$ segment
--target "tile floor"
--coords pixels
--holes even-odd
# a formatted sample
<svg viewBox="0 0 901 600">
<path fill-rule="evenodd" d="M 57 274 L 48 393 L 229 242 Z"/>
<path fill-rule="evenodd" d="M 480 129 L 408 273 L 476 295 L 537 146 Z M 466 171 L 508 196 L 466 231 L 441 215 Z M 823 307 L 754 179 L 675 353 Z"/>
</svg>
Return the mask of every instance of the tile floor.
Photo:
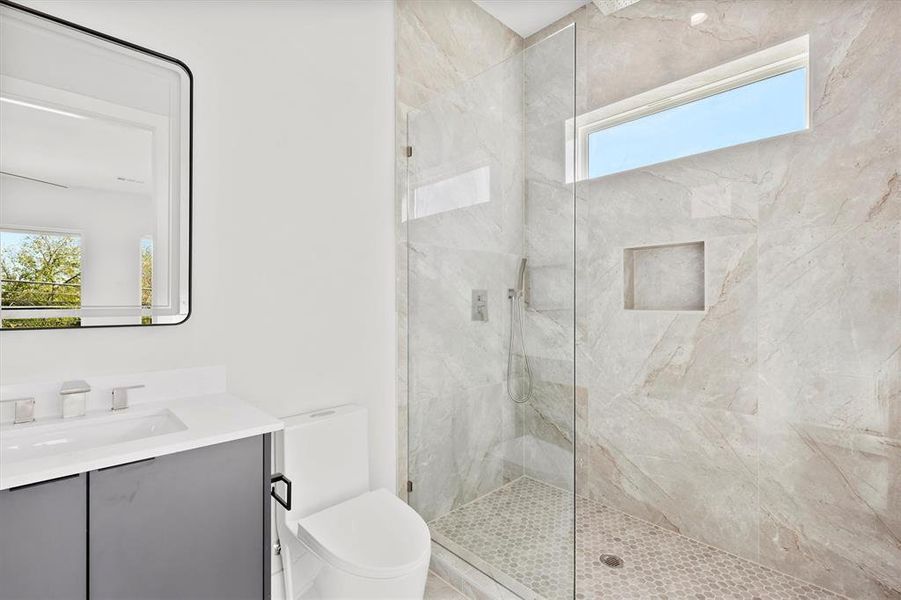
<svg viewBox="0 0 901 600">
<path fill-rule="evenodd" d="M 578 523 L 578 557 L 575 599 L 626 599 L 665 598 L 669 600 L 771 600 L 838 599 L 843 597 L 611 509 L 597 502 L 579 497 L 577 501 Z M 539 600 L 573 599 L 572 515 L 573 494 L 526 477 L 522 478 L 430 522 L 433 539 L 485 572 L 523 598 Z M 622 567 L 607 566 L 600 559 L 601 554 L 610 554 L 623 559 Z"/>
</svg>

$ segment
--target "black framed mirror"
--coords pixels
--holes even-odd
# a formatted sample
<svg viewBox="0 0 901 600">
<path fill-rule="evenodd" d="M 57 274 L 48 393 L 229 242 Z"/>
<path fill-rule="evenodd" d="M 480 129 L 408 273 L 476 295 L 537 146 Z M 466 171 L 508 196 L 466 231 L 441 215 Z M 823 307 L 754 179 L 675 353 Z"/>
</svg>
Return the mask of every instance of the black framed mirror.
<svg viewBox="0 0 901 600">
<path fill-rule="evenodd" d="M 0 325 L 4 331 L 29 329 L 172 325 L 185 322 L 191 311 L 191 244 L 193 77 L 189 68 L 180 60 L 5 0 L 0 0 L 0 262 Z"/>
</svg>

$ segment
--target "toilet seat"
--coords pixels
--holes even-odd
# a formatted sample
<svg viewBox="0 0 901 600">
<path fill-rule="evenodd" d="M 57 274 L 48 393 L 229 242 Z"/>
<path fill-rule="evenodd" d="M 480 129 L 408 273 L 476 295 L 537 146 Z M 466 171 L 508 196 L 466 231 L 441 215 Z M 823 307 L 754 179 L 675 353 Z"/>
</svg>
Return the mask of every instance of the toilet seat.
<svg viewBox="0 0 901 600">
<path fill-rule="evenodd" d="M 428 559 L 430 554 L 430 537 L 428 527 L 411 507 L 385 489 L 377 489 L 337 504 L 290 524 L 296 536 L 322 559 L 335 567 L 358 576 L 379 579 L 399 577 L 407 574 Z"/>
</svg>

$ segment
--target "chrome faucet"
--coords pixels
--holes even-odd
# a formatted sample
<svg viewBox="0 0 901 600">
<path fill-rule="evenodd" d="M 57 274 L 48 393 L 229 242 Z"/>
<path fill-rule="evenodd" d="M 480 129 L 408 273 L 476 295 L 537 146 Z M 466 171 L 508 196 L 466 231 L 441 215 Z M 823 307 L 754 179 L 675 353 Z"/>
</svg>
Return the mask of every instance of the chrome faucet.
<svg viewBox="0 0 901 600">
<path fill-rule="evenodd" d="M 113 388 L 112 393 L 112 399 L 111 410 L 115 411 L 127 409 L 128 407 L 128 390 L 146 387 L 142 384 L 139 385 L 123 386 Z"/>
</svg>

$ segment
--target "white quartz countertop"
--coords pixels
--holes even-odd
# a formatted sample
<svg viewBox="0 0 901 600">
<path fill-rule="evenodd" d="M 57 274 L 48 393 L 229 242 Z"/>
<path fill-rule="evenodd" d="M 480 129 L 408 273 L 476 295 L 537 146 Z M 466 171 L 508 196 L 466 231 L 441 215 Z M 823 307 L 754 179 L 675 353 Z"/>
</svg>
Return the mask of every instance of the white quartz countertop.
<svg viewBox="0 0 901 600">
<path fill-rule="evenodd" d="M 69 452 L 23 459 L 16 457 L 13 450 L 0 451 L 0 490 L 21 486 L 80 473 L 273 432 L 284 429 L 282 421 L 233 396 L 226 394 L 215 394 L 181 399 L 140 403 L 122 411 L 97 410 L 88 412 L 85 416 L 67 419 L 45 419 L 22 425 L 5 425 L 0 428 L 0 448 L 7 448 L 10 441 L 31 431 L 41 431 L 44 438 L 49 433 L 61 432 L 60 439 L 64 438 L 66 430 L 83 425 L 102 428 L 104 424 L 119 419 L 135 418 L 145 414 L 170 412 L 184 427 L 177 431 L 89 447 L 76 448 Z"/>
</svg>

